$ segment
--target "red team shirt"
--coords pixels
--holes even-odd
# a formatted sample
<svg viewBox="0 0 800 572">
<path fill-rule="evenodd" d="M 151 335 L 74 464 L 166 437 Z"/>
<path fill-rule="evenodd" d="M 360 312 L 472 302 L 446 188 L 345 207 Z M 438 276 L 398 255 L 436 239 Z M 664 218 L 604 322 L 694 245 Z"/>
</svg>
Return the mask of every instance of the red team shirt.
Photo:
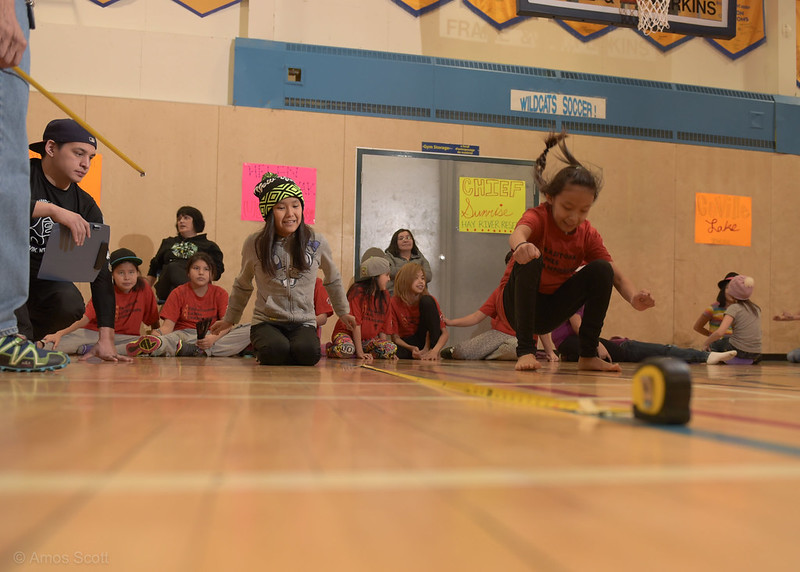
<svg viewBox="0 0 800 572">
<path fill-rule="evenodd" d="M 572 234 L 566 234 L 560 230 L 553 219 L 551 204 L 545 203 L 526 211 L 516 226 L 524 225 L 529 227 L 532 232 L 527 242 L 533 243 L 540 251 L 543 262 L 543 268 L 539 292 L 545 294 L 552 294 L 584 264 L 598 259 L 612 261 L 611 257 L 604 245 L 600 235 L 586 219 Z M 513 258 L 508 264 L 501 283 L 503 286 L 507 281 L 514 263 Z"/>
<path fill-rule="evenodd" d="M 516 335 L 514 330 L 508 322 L 503 310 L 502 301 L 502 287 L 498 286 L 492 293 L 478 311 L 491 318 L 491 325 L 492 329 L 505 333 L 512 336 Z"/>
<path fill-rule="evenodd" d="M 402 339 L 415 334 L 418 328 L 420 316 L 419 305 L 410 306 L 397 296 L 391 298 L 390 312 L 392 332 L 398 334 Z M 445 322 L 437 300 L 433 298 L 440 318 L 440 325 L 443 330 L 446 326 Z"/>
<path fill-rule="evenodd" d="M 553 218 L 551 205 L 546 202 L 534 208 L 527 209 L 517 224 L 528 226 L 532 232 L 527 242 L 533 243 L 540 251 L 543 263 L 539 292 L 545 294 L 552 294 L 583 265 L 594 260 L 606 260 L 610 262 L 612 258 L 605 247 L 601 236 L 588 220 L 584 220 L 573 233 L 566 234 L 558 228 Z M 505 316 L 502 301 L 502 291 L 509 279 L 514 263 L 513 257 L 508 263 L 500 285 L 500 293 L 496 300 L 499 314 Z"/>
<path fill-rule="evenodd" d="M 354 317 L 357 325 L 361 326 L 361 340 L 365 342 L 377 337 L 381 333 L 391 334 L 392 330 L 390 296 L 388 291 L 383 290 L 384 302 L 384 309 L 382 313 L 375 308 L 371 297 L 364 295 L 362 291 L 354 289 L 348 296 L 351 313 Z M 332 336 L 340 332 L 351 333 L 339 319 L 335 326 Z"/>
<path fill-rule="evenodd" d="M 223 289 L 213 284 L 209 284 L 207 293 L 202 297 L 198 297 L 191 287 L 191 283 L 187 282 L 174 289 L 169 295 L 162 309 L 161 318 L 175 322 L 174 330 L 195 329 L 198 321 L 204 318 L 211 318 L 212 324 L 222 318 L 226 312 L 228 301 L 228 293 Z"/>
<path fill-rule="evenodd" d="M 135 290 L 124 294 L 115 287 L 115 323 L 114 330 L 116 334 L 133 335 L 139 335 L 141 323 L 148 325 L 158 324 L 158 312 L 156 299 L 150 286 L 146 284 Z M 86 307 L 85 314 L 90 321 L 84 328 L 98 331 L 96 313 L 91 299 Z"/>
</svg>

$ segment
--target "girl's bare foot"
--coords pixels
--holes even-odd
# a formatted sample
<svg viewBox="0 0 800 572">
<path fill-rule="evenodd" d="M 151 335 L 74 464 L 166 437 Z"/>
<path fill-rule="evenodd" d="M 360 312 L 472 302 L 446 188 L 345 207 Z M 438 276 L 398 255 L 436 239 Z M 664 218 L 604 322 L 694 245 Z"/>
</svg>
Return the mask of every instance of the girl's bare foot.
<svg viewBox="0 0 800 572">
<path fill-rule="evenodd" d="M 578 364 L 578 370 L 597 371 L 606 371 L 621 372 L 621 366 L 618 364 L 612 363 L 602 360 L 598 357 L 589 358 L 585 357 L 579 357 Z"/>
<path fill-rule="evenodd" d="M 533 354 L 527 354 L 518 358 L 515 369 L 520 371 L 527 370 L 534 370 L 538 369 L 542 366 L 536 359 Z"/>
</svg>

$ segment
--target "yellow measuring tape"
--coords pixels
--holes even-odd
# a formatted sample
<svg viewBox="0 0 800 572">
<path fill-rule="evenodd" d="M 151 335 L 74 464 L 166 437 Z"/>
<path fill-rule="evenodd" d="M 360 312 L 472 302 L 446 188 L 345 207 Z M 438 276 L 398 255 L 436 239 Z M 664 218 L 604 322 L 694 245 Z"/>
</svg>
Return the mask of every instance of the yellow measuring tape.
<svg viewBox="0 0 800 572">
<path fill-rule="evenodd" d="M 477 397 L 481 397 L 505 401 L 527 406 L 564 411 L 580 414 L 604 417 L 632 417 L 630 406 L 626 408 L 599 405 L 591 398 L 566 399 L 539 395 L 533 393 L 500 387 L 463 382 L 424 378 L 378 368 L 363 364 L 362 368 L 371 370 L 416 382 L 425 385 L 450 390 Z"/>
</svg>

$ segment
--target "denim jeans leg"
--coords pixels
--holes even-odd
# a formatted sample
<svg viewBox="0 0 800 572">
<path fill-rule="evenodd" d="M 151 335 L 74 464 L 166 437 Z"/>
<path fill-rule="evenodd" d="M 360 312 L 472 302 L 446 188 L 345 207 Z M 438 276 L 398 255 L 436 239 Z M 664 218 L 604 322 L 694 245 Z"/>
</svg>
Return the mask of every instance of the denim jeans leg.
<svg viewBox="0 0 800 572">
<path fill-rule="evenodd" d="M 0 206 L 0 266 L 4 275 L 0 281 L 0 335 L 15 334 L 18 330 L 14 311 L 27 301 L 29 273 L 30 192 L 28 144 L 26 125 L 29 90 L 27 83 L 10 69 L 1 69 L 0 74 Z M 16 0 L 16 15 L 26 39 L 29 35 L 27 13 L 24 0 Z M 26 49 L 20 68 L 27 72 L 30 68 L 30 50 Z"/>
</svg>

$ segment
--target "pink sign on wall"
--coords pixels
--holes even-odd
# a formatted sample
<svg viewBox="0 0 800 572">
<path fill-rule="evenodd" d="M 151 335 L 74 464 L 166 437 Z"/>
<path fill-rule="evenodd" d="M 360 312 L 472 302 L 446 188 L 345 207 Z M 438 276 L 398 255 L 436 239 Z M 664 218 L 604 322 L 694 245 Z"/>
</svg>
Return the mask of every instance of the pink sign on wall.
<svg viewBox="0 0 800 572">
<path fill-rule="evenodd" d="M 304 204 L 304 219 L 307 224 L 315 224 L 316 184 L 316 168 L 260 164 L 252 163 L 243 163 L 242 180 L 241 220 L 252 221 L 264 221 L 259 209 L 258 199 L 253 193 L 254 188 L 261 180 L 264 173 L 271 172 L 292 179 L 303 190 Z"/>
</svg>

